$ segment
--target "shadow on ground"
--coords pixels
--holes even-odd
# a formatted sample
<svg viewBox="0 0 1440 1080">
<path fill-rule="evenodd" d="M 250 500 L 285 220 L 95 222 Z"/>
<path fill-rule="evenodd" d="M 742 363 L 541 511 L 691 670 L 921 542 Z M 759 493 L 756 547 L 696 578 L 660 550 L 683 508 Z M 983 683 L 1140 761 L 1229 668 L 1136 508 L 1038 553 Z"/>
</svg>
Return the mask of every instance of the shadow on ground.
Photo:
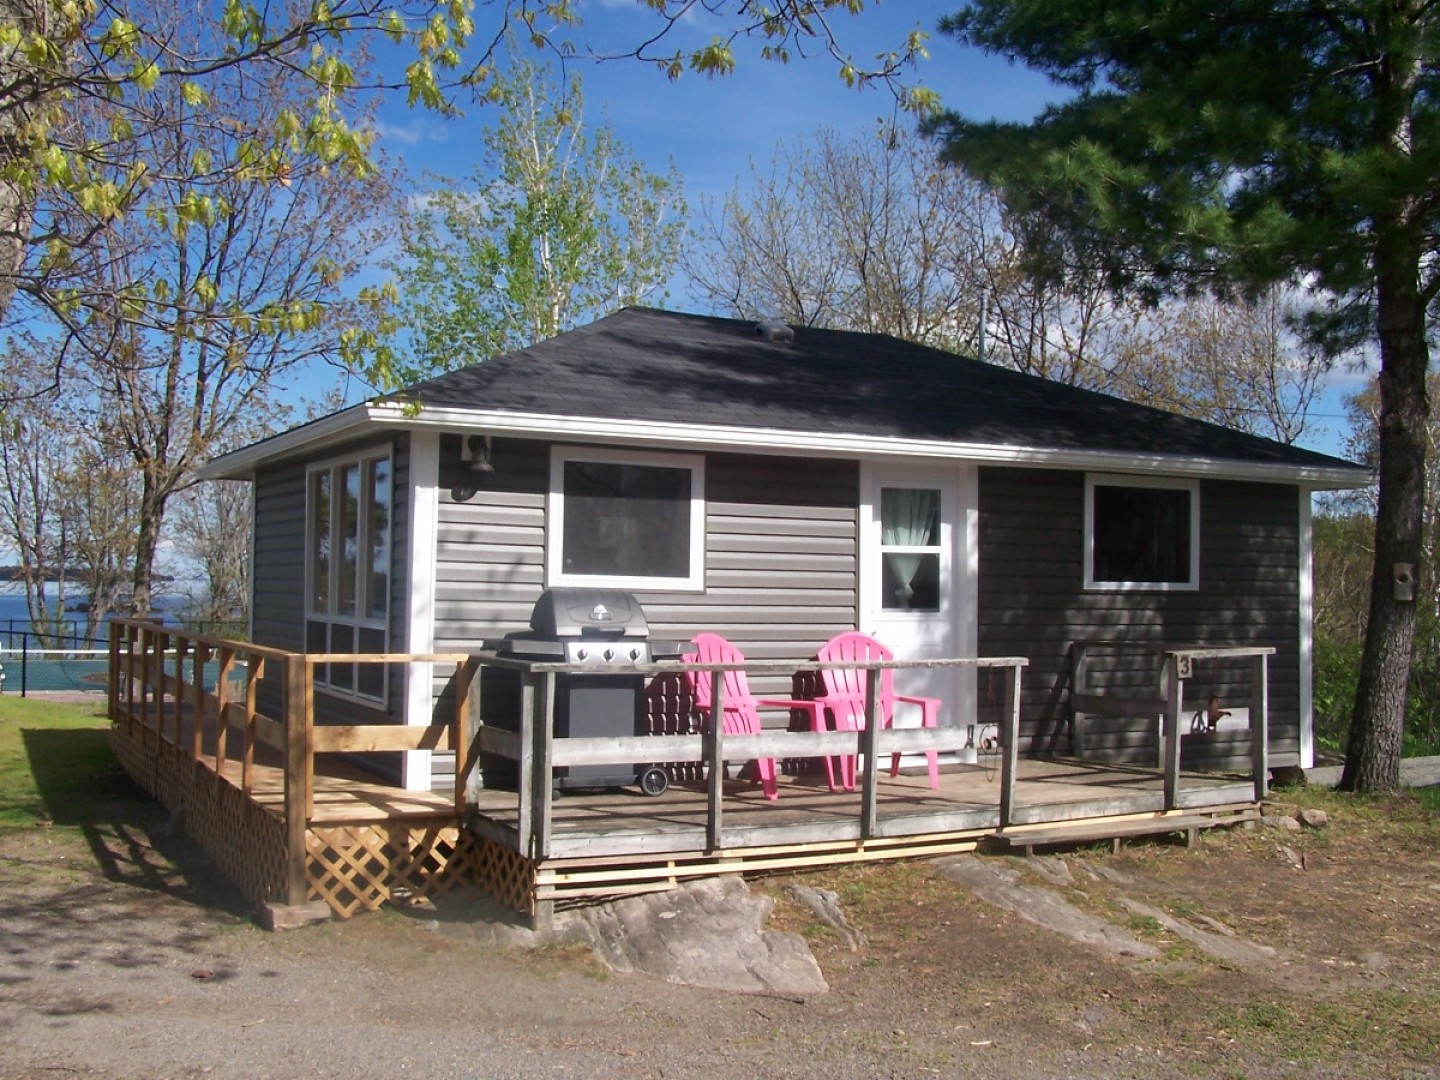
<svg viewBox="0 0 1440 1080">
<path fill-rule="evenodd" d="M 252 913 L 196 844 L 183 836 L 178 822 L 129 777 L 112 752 L 105 729 L 28 729 L 20 733 L 41 801 L 36 823 L 77 828 L 85 839 L 99 871 L 110 881 L 170 897 L 207 909 L 249 919 Z"/>
</svg>

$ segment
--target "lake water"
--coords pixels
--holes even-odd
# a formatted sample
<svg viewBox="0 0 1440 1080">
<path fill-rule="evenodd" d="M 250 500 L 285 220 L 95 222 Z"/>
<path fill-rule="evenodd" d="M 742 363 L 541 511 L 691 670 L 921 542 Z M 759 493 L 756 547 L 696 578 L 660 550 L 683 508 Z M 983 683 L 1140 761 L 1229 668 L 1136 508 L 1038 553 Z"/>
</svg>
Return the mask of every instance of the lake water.
<svg viewBox="0 0 1440 1080">
<path fill-rule="evenodd" d="M 30 618 L 24 594 L 18 586 L 7 584 L 0 587 L 0 647 L 18 647 L 20 636 L 30 630 Z M 161 596 L 156 602 L 156 615 L 172 622 L 184 602 L 175 597 Z M 84 633 L 84 612 L 66 611 L 65 616 L 67 633 Z M 66 606 L 83 602 L 83 593 L 67 592 Z M 46 590 L 53 603 L 54 595 L 53 590 Z"/>
<path fill-rule="evenodd" d="M 108 661 L 105 642 L 63 642 L 67 650 L 43 651 L 28 633 L 31 626 L 23 592 L 6 587 L 0 594 L 0 693 L 21 694 L 42 691 L 82 691 L 103 693 L 106 685 Z M 157 611 L 171 623 L 182 602 L 172 596 L 160 599 Z M 83 613 L 67 613 L 67 630 L 80 635 L 84 630 Z M 218 676 L 218 666 L 212 662 L 206 666 L 206 678 L 212 682 Z M 72 594 L 66 604 L 80 602 L 80 594 Z M 98 656 L 93 650 L 102 650 Z"/>
</svg>

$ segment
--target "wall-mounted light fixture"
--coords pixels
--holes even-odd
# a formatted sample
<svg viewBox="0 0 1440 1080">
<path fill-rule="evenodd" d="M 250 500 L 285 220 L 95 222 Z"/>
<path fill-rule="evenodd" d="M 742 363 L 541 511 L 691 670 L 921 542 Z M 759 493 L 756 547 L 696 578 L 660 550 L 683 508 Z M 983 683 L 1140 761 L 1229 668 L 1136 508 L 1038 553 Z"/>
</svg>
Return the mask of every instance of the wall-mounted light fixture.
<svg viewBox="0 0 1440 1080">
<path fill-rule="evenodd" d="M 466 469 L 466 478 L 451 488 L 451 498 L 459 503 L 473 498 L 477 491 L 475 478 L 482 474 L 493 473 L 492 453 L 493 447 L 490 435 L 470 435 L 462 438 L 461 451 L 461 460 Z"/>
<path fill-rule="evenodd" d="M 464 441 L 462 448 L 462 460 L 468 463 L 470 471 L 476 473 L 489 473 L 495 471 L 491 460 L 492 448 L 491 435 L 469 435 Z"/>
</svg>

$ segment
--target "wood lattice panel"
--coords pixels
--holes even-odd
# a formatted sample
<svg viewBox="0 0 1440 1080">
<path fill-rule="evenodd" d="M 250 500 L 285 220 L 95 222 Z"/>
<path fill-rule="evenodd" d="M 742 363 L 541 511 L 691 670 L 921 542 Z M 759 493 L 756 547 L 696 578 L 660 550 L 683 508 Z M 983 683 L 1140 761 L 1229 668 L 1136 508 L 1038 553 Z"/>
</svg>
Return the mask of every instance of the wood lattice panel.
<svg viewBox="0 0 1440 1080">
<path fill-rule="evenodd" d="M 393 821 L 385 823 L 324 826 L 312 824 L 307 836 L 307 882 L 310 899 L 322 899 L 342 918 L 359 911 L 377 909 L 399 891 L 412 896 L 435 897 L 448 891 L 458 883 L 475 880 L 479 864 L 474 841 L 450 819 L 427 821 Z"/>
<path fill-rule="evenodd" d="M 472 836 L 468 838 L 476 860 L 474 872 L 474 881 L 497 901 L 525 914 L 533 914 L 536 896 L 536 868 L 534 863 L 526 857 L 485 838 Z"/>
<path fill-rule="evenodd" d="M 122 766 L 138 784 L 171 812 L 183 807 L 185 831 L 249 901 L 257 905 L 283 897 L 286 858 L 283 823 L 202 762 L 197 762 L 168 744 L 157 752 L 142 730 L 131 732 L 122 727 L 112 728 L 111 743 Z"/>
<path fill-rule="evenodd" d="M 282 900 L 284 896 L 286 872 L 286 845 L 282 821 L 245 796 L 237 787 L 196 764 L 196 777 L 209 776 L 213 782 L 193 785 L 191 799 L 185 803 L 185 830 L 206 852 L 226 877 L 255 905 Z"/>
<path fill-rule="evenodd" d="M 146 749 L 143 738 L 131 733 L 125 727 L 112 727 L 110 741 L 119 763 L 136 784 L 152 797 L 156 794 L 154 751 Z"/>
</svg>

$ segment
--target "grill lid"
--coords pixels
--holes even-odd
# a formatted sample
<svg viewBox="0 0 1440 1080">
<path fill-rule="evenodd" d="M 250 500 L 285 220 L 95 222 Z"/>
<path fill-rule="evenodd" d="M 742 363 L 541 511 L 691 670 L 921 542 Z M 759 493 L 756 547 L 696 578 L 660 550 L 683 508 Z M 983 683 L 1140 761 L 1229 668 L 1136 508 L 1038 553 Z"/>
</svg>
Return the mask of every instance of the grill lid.
<svg viewBox="0 0 1440 1080">
<path fill-rule="evenodd" d="M 648 638 L 648 626 L 643 610 L 633 595 L 622 590 L 593 588 L 552 588 L 543 592 L 533 608 L 530 624 L 531 631 L 538 638 L 566 639 L 584 637 L 607 637 Z"/>
</svg>

